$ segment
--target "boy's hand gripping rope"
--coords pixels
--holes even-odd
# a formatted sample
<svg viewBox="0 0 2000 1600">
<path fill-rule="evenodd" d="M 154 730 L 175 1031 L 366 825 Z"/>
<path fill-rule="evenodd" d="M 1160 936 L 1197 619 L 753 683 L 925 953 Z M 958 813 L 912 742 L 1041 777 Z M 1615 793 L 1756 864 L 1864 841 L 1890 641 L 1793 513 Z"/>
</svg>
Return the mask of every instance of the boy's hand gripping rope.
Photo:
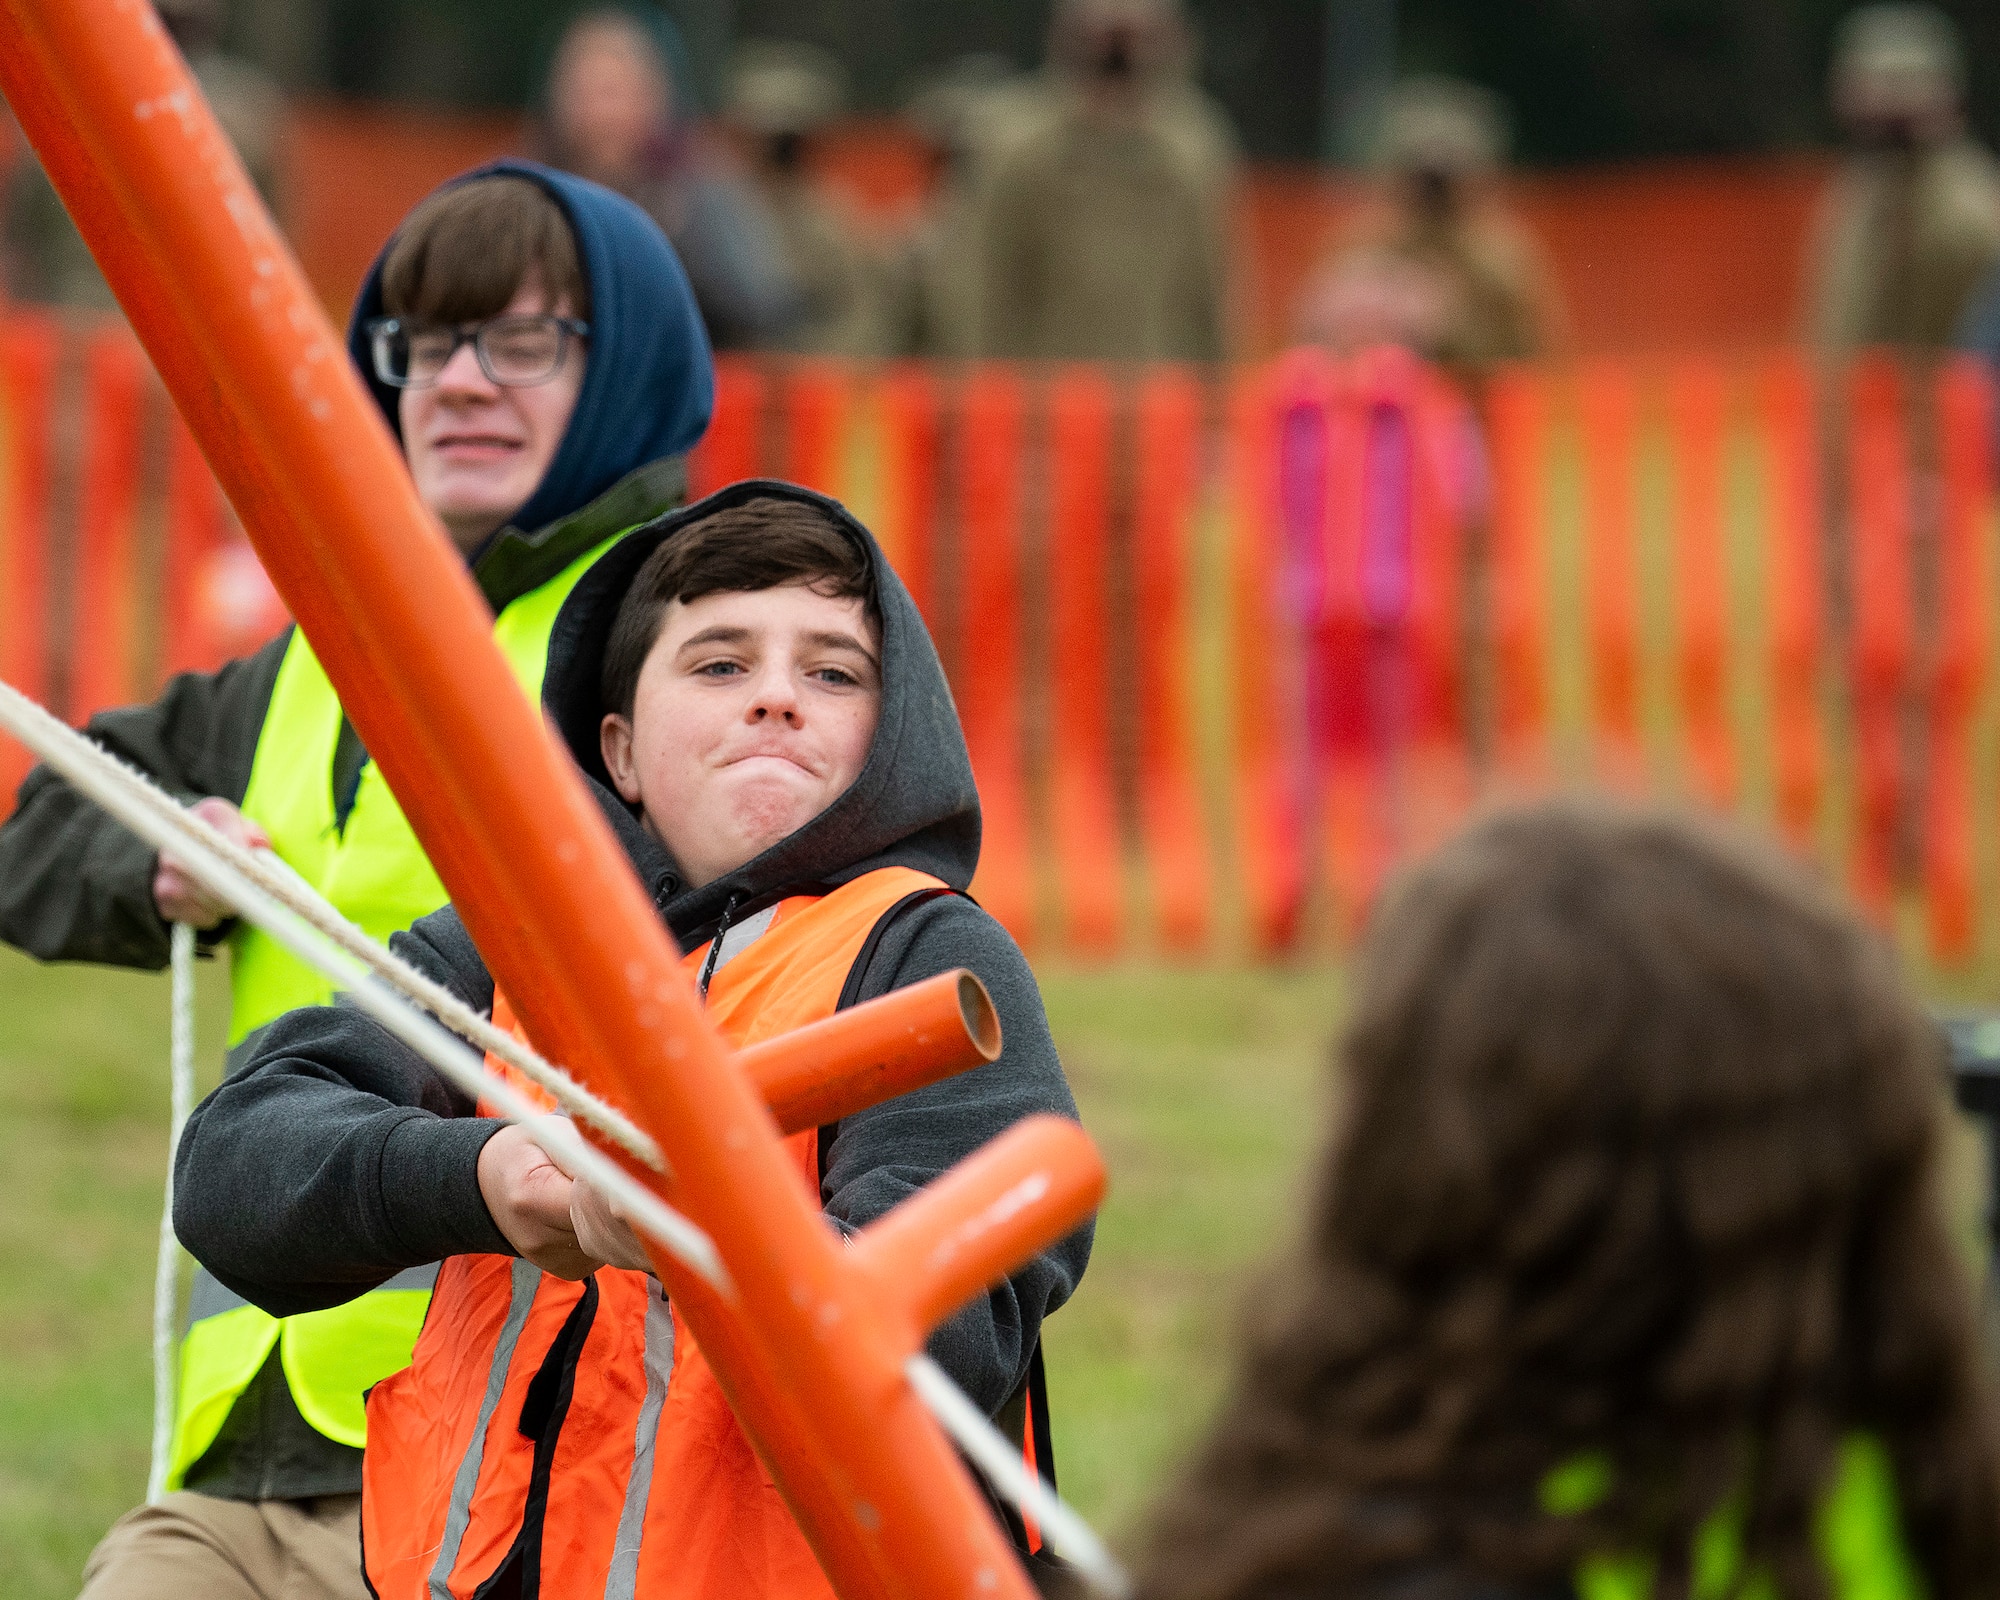
<svg viewBox="0 0 2000 1600">
<path fill-rule="evenodd" d="M 658 1147 L 620 1113 L 355 928 L 280 861 L 239 847 L 132 769 L 0 680 L 0 724 L 94 802 L 157 849 L 174 851 L 195 876 L 295 955 L 347 989 L 350 999 L 466 1093 L 525 1126 L 564 1169 L 595 1184 L 645 1232 L 727 1298 L 734 1298 L 726 1270 L 709 1236 L 582 1138 L 566 1117 L 548 1113 L 495 1074 L 456 1038 L 397 997 L 407 996 L 468 1035 L 516 1068 L 636 1158 L 660 1169 Z M 928 1356 L 918 1352 L 905 1363 L 906 1380 L 940 1426 L 1008 1502 L 1039 1524 L 1050 1547 L 1068 1559 L 1096 1592 L 1120 1600 L 1130 1593 L 1130 1578 L 1089 1524 L 1027 1467 L 1015 1447 Z M 149 1500 L 164 1492 L 171 1424 L 171 1342 L 176 1261 L 171 1252 L 171 1159 L 155 1305 L 155 1432 Z M 173 949 L 186 952 L 184 988 L 176 966 L 175 1147 L 192 1097 L 192 930 L 176 924 Z M 187 1039 L 188 1065 L 181 1074 L 180 1041 Z"/>
</svg>

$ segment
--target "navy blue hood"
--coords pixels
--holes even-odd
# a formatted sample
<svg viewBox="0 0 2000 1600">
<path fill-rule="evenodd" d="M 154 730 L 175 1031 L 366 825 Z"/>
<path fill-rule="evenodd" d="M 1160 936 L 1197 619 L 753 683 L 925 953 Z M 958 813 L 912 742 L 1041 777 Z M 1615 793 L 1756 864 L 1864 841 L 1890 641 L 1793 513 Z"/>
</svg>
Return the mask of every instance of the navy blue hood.
<svg viewBox="0 0 2000 1600">
<path fill-rule="evenodd" d="M 589 358 L 585 379 L 567 432 L 539 486 L 510 522 L 531 531 L 575 512 L 642 465 L 690 450 L 706 431 L 714 401 L 713 362 L 704 327 L 684 270 L 658 225 L 639 206 L 599 184 L 531 162 L 510 159 L 493 162 L 461 175 L 444 187 L 499 173 L 527 178 L 544 188 L 562 208 L 575 233 L 592 300 Z M 386 244 L 358 294 L 348 332 L 349 352 L 399 439 L 397 391 L 376 379 L 363 325 L 383 313 L 381 283 Z"/>
</svg>

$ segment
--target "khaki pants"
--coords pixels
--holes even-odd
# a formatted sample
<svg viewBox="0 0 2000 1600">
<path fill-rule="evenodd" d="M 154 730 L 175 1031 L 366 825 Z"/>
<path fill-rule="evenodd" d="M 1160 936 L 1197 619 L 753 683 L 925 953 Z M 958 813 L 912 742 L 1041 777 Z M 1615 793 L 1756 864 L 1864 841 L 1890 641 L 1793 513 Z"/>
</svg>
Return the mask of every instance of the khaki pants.
<svg viewBox="0 0 2000 1600">
<path fill-rule="evenodd" d="M 328 1496 L 306 1501 L 236 1501 L 178 1491 L 126 1515 L 109 1530 L 86 1563 L 81 1600 L 366 1600 L 367 1592 L 360 1566 L 359 1495 Z"/>
</svg>

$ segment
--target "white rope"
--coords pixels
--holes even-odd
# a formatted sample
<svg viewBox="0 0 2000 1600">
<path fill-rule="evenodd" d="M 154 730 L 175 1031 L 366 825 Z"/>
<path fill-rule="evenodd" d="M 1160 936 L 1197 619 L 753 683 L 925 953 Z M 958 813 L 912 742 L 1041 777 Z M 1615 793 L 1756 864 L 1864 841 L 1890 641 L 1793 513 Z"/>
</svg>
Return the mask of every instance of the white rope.
<svg viewBox="0 0 2000 1600">
<path fill-rule="evenodd" d="M 478 1055 L 436 1023 L 409 1007 L 362 963 L 250 879 L 199 833 L 180 829 L 141 793 L 160 794 L 151 784 L 4 682 L 0 682 L 0 723 L 83 794 L 155 848 L 174 852 L 195 877 L 302 961 L 327 974 L 357 1006 L 418 1053 L 464 1094 L 488 1101 L 505 1119 L 527 1126 L 544 1149 L 568 1174 L 587 1179 L 625 1211 L 627 1219 L 725 1295 L 733 1298 L 733 1288 L 710 1236 L 582 1138 L 568 1118 L 549 1112 L 505 1080 L 487 1071 Z"/>
<path fill-rule="evenodd" d="M 174 831 L 179 842 L 206 850 L 397 990 L 482 1050 L 491 1053 L 546 1091 L 563 1110 L 596 1128 L 620 1148 L 657 1172 L 665 1169 L 659 1146 L 623 1113 L 583 1087 L 509 1031 L 497 1027 L 446 988 L 395 955 L 348 920 L 274 853 L 245 847 L 178 802 L 141 773 L 116 760 L 4 683 L 6 714 L 0 722 L 29 744 L 24 727 L 40 722 L 73 736 L 79 745 L 101 759 L 102 774 Z"/>
<path fill-rule="evenodd" d="M 172 1225 L 174 1164 L 181 1135 L 194 1102 L 194 981 L 195 935 L 191 926 L 176 922 L 171 929 L 170 1120 L 166 1177 L 156 1259 L 152 1340 L 153 1380 L 153 1428 L 147 1504 L 157 1504 L 166 1492 L 175 1419 L 177 1386 L 176 1325 L 179 1249 Z"/>
<path fill-rule="evenodd" d="M 1116 1600 L 1125 1600 L 1133 1588 L 1127 1573 L 1087 1522 L 1028 1466 L 1019 1447 L 1007 1439 L 932 1359 L 920 1352 L 905 1362 L 906 1377 L 946 1433 L 977 1466 L 1000 1495 L 1038 1525 L 1046 1543 L 1071 1563 L 1096 1592 Z"/>
<path fill-rule="evenodd" d="M 455 1086 L 526 1128 L 567 1173 L 590 1181 L 622 1208 L 630 1221 L 728 1298 L 735 1292 L 711 1237 L 585 1141 L 568 1120 L 544 1109 L 487 1068 L 462 1042 L 397 998 L 404 992 L 459 1029 L 453 1010 L 517 1054 L 520 1044 L 354 929 L 283 864 L 237 845 L 117 759 L 0 680 L 0 724 L 89 798 L 156 848 L 174 852 L 193 876 L 295 955 L 346 988 L 350 1000 L 423 1057 Z M 1088 1523 L 1030 1470 L 1016 1447 L 936 1364 L 920 1352 L 906 1362 L 906 1377 L 941 1427 L 988 1477 L 997 1493 L 1040 1526 L 1050 1546 L 1074 1564 L 1094 1590 L 1114 1600 L 1130 1595 L 1130 1579 Z M 172 1148 L 154 1307 L 155 1433 L 149 1500 L 164 1492 L 165 1452 L 171 1437 L 173 1304 L 177 1261 L 172 1252 Z M 518 1061 L 496 1044 L 488 1048 L 629 1148 L 613 1129 L 620 1123 L 648 1154 L 631 1152 L 660 1167 L 658 1146 L 626 1119 L 531 1051 Z M 175 925 L 175 1111 L 170 1145 L 176 1145 L 192 1099 L 192 931 Z M 187 1066 L 182 1068 L 184 1007 Z M 186 947 L 186 984 L 178 958 Z"/>
</svg>

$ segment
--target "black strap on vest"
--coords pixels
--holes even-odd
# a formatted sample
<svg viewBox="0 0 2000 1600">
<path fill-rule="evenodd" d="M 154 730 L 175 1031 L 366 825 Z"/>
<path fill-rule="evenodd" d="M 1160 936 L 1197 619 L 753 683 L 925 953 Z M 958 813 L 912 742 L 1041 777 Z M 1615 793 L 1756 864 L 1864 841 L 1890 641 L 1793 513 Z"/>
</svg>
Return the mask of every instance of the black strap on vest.
<svg viewBox="0 0 2000 1600">
<path fill-rule="evenodd" d="M 1025 1444 L 1024 1434 L 1031 1432 L 1037 1474 L 1054 1490 L 1057 1482 L 1045 1365 L 1039 1336 L 1030 1354 L 1027 1373 L 1020 1386 L 1001 1407 L 994 1420 L 1004 1434 Z M 890 906 L 871 928 L 848 972 L 835 1008 L 842 1011 L 858 1003 L 872 962 L 887 931 L 905 913 L 942 897 L 963 893 L 942 885 L 913 891 Z M 1003 1526 L 1032 1576 L 1067 1567 L 1046 1547 L 1032 1554 L 1025 1524 L 1017 1510 L 994 1494 L 983 1475 L 974 1469 L 973 1479 L 981 1488 L 997 1521 Z M 824 1199 L 829 1150 L 838 1129 L 838 1122 L 820 1127 L 817 1140 L 819 1182 Z"/>
</svg>

